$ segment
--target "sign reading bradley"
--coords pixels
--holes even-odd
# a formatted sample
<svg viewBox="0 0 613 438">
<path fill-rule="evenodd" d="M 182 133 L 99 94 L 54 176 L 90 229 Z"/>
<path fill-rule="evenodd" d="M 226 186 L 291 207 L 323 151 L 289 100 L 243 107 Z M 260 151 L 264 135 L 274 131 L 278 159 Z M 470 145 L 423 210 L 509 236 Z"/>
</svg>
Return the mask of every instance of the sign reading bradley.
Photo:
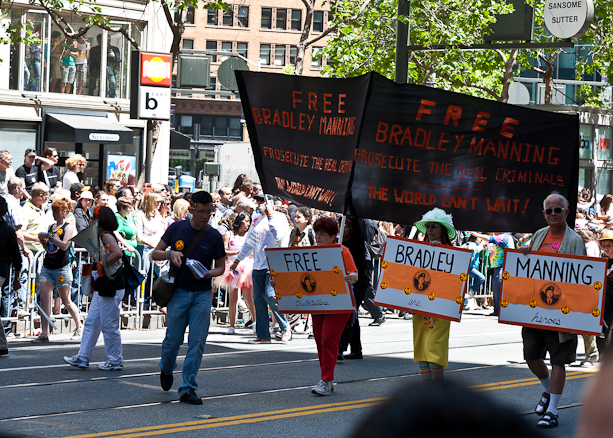
<svg viewBox="0 0 613 438">
<path fill-rule="evenodd" d="M 355 302 L 350 286 L 344 281 L 345 269 L 340 245 L 331 246 L 315 246 L 266 249 L 266 255 L 270 269 L 270 273 L 274 280 L 277 301 L 280 313 L 350 313 L 355 312 Z"/>
<path fill-rule="evenodd" d="M 539 202 L 554 189 L 571 199 L 570 216 L 574 217 L 578 172 L 579 116 L 535 110 L 417 85 L 395 83 L 375 73 L 347 79 L 324 79 L 239 71 L 236 75 L 257 169 L 265 191 L 313 208 L 344 212 L 348 202 L 352 202 L 357 216 L 402 223 L 437 206 L 451 213 L 459 229 L 487 229 L 491 231 L 529 231 L 542 214 Z"/>
<path fill-rule="evenodd" d="M 602 334 L 602 309 L 606 284 L 607 259 L 572 255 L 531 252 L 526 256 L 518 250 L 505 249 L 500 315 L 499 322 L 552 330 L 597 335 Z"/>
<path fill-rule="evenodd" d="M 411 310 L 426 316 L 431 316 L 459 322 L 463 303 L 471 256 L 471 251 L 442 245 L 436 246 L 421 242 L 395 237 L 388 237 L 383 257 L 381 274 L 374 304 L 405 310 Z"/>
</svg>

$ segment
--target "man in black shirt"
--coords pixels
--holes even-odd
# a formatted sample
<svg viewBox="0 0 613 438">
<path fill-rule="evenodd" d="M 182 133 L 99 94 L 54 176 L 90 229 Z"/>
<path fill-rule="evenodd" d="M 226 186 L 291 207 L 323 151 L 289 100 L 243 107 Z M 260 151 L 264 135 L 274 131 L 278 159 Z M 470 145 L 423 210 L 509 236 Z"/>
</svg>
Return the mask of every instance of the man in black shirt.
<svg viewBox="0 0 613 438">
<path fill-rule="evenodd" d="M 34 149 L 26 149 L 24 156 L 24 164 L 15 171 L 15 175 L 25 180 L 27 193 L 30 193 L 32 186 L 39 181 L 39 167 L 35 165 L 37 158 L 42 163 L 46 164 L 48 168 L 52 167 L 55 163 L 50 159 L 37 156 L 37 155 Z"/>
<path fill-rule="evenodd" d="M 43 152 L 43 157 L 37 157 L 40 159 L 41 163 L 40 169 L 38 175 L 38 181 L 45 183 L 49 187 L 51 195 L 55 190 L 55 189 L 61 187 L 60 169 L 55 165 L 58 163 L 59 157 L 57 150 L 54 148 L 46 148 Z"/>
</svg>

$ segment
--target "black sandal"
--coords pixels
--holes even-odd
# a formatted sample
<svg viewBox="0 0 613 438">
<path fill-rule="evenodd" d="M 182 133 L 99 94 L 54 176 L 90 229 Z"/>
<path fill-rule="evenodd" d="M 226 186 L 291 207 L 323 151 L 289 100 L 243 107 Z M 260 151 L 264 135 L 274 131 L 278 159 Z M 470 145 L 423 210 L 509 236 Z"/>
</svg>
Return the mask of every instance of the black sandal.
<svg viewBox="0 0 613 438">
<path fill-rule="evenodd" d="M 558 415 L 554 414 L 550 412 L 546 412 L 541 419 L 537 422 L 537 427 L 542 428 L 554 428 L 558 426 Z"/>
<path fill-rule="evenodd" d="M 538 415 L 544 415 L 547 411 L 550 401 L 550 394 L 543 392 L 541 398 L 538 403 L 535 409 L 535 413 Z M 542 406 L 542 411 L 539 412 L 538 408 Z M 544 397 L 548 401 L 544 402 L 542 401 Z"/>
</svg>

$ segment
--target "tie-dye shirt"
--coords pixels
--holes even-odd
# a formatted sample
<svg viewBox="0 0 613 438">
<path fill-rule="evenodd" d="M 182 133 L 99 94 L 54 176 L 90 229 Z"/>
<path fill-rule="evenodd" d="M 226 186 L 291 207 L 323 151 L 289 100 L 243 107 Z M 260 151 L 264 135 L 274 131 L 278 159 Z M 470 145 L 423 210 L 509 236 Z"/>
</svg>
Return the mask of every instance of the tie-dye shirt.
<svg viewBox="0 0 613 438">
<path fill-rule="evenodd" d="M 513 239 L 508 233 L 505 233 L 494 236 L 490 236 L 489 242 L 496 245 L 494 251 L 490 255 L 490 263 L 492 268 L 501 267 L 503 264 L 504 248 L 509 248 L 514 249 L 515 247 Z"/>
</svg>

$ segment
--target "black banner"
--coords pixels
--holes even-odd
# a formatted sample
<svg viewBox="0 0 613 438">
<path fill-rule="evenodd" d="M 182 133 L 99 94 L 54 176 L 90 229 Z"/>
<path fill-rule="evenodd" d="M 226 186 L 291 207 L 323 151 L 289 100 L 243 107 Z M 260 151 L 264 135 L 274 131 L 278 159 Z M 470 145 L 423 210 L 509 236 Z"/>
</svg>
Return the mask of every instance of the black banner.
<svg viewBox="0 0 613 438">
<path fill-rule="evenodd" d="M 374 73 L 351 79 L 308 78 L 260 73 L 236 72 L 257 167 L 266 191 L 311 207 L 336 211 L 352 211 L 361 217 L 411 224 L 432 208 L 439 207 L 452 214 L 457 229 L 531 232 L 543 225 L 542 202 L 553 190 L 565 195 L 570 203 L 570 217 L 574 219 L 578 172 L 579 117 L 515 106 L 422 86 L 397 84 Z M 292 118 L 305 121 L 303 130 L 284 127 Z M 326 191 L 334 192 L 334 197 L 327 203 Z M 347 160 L 352 163 L 351 178 L 347 168 Z"/>
</svg>

